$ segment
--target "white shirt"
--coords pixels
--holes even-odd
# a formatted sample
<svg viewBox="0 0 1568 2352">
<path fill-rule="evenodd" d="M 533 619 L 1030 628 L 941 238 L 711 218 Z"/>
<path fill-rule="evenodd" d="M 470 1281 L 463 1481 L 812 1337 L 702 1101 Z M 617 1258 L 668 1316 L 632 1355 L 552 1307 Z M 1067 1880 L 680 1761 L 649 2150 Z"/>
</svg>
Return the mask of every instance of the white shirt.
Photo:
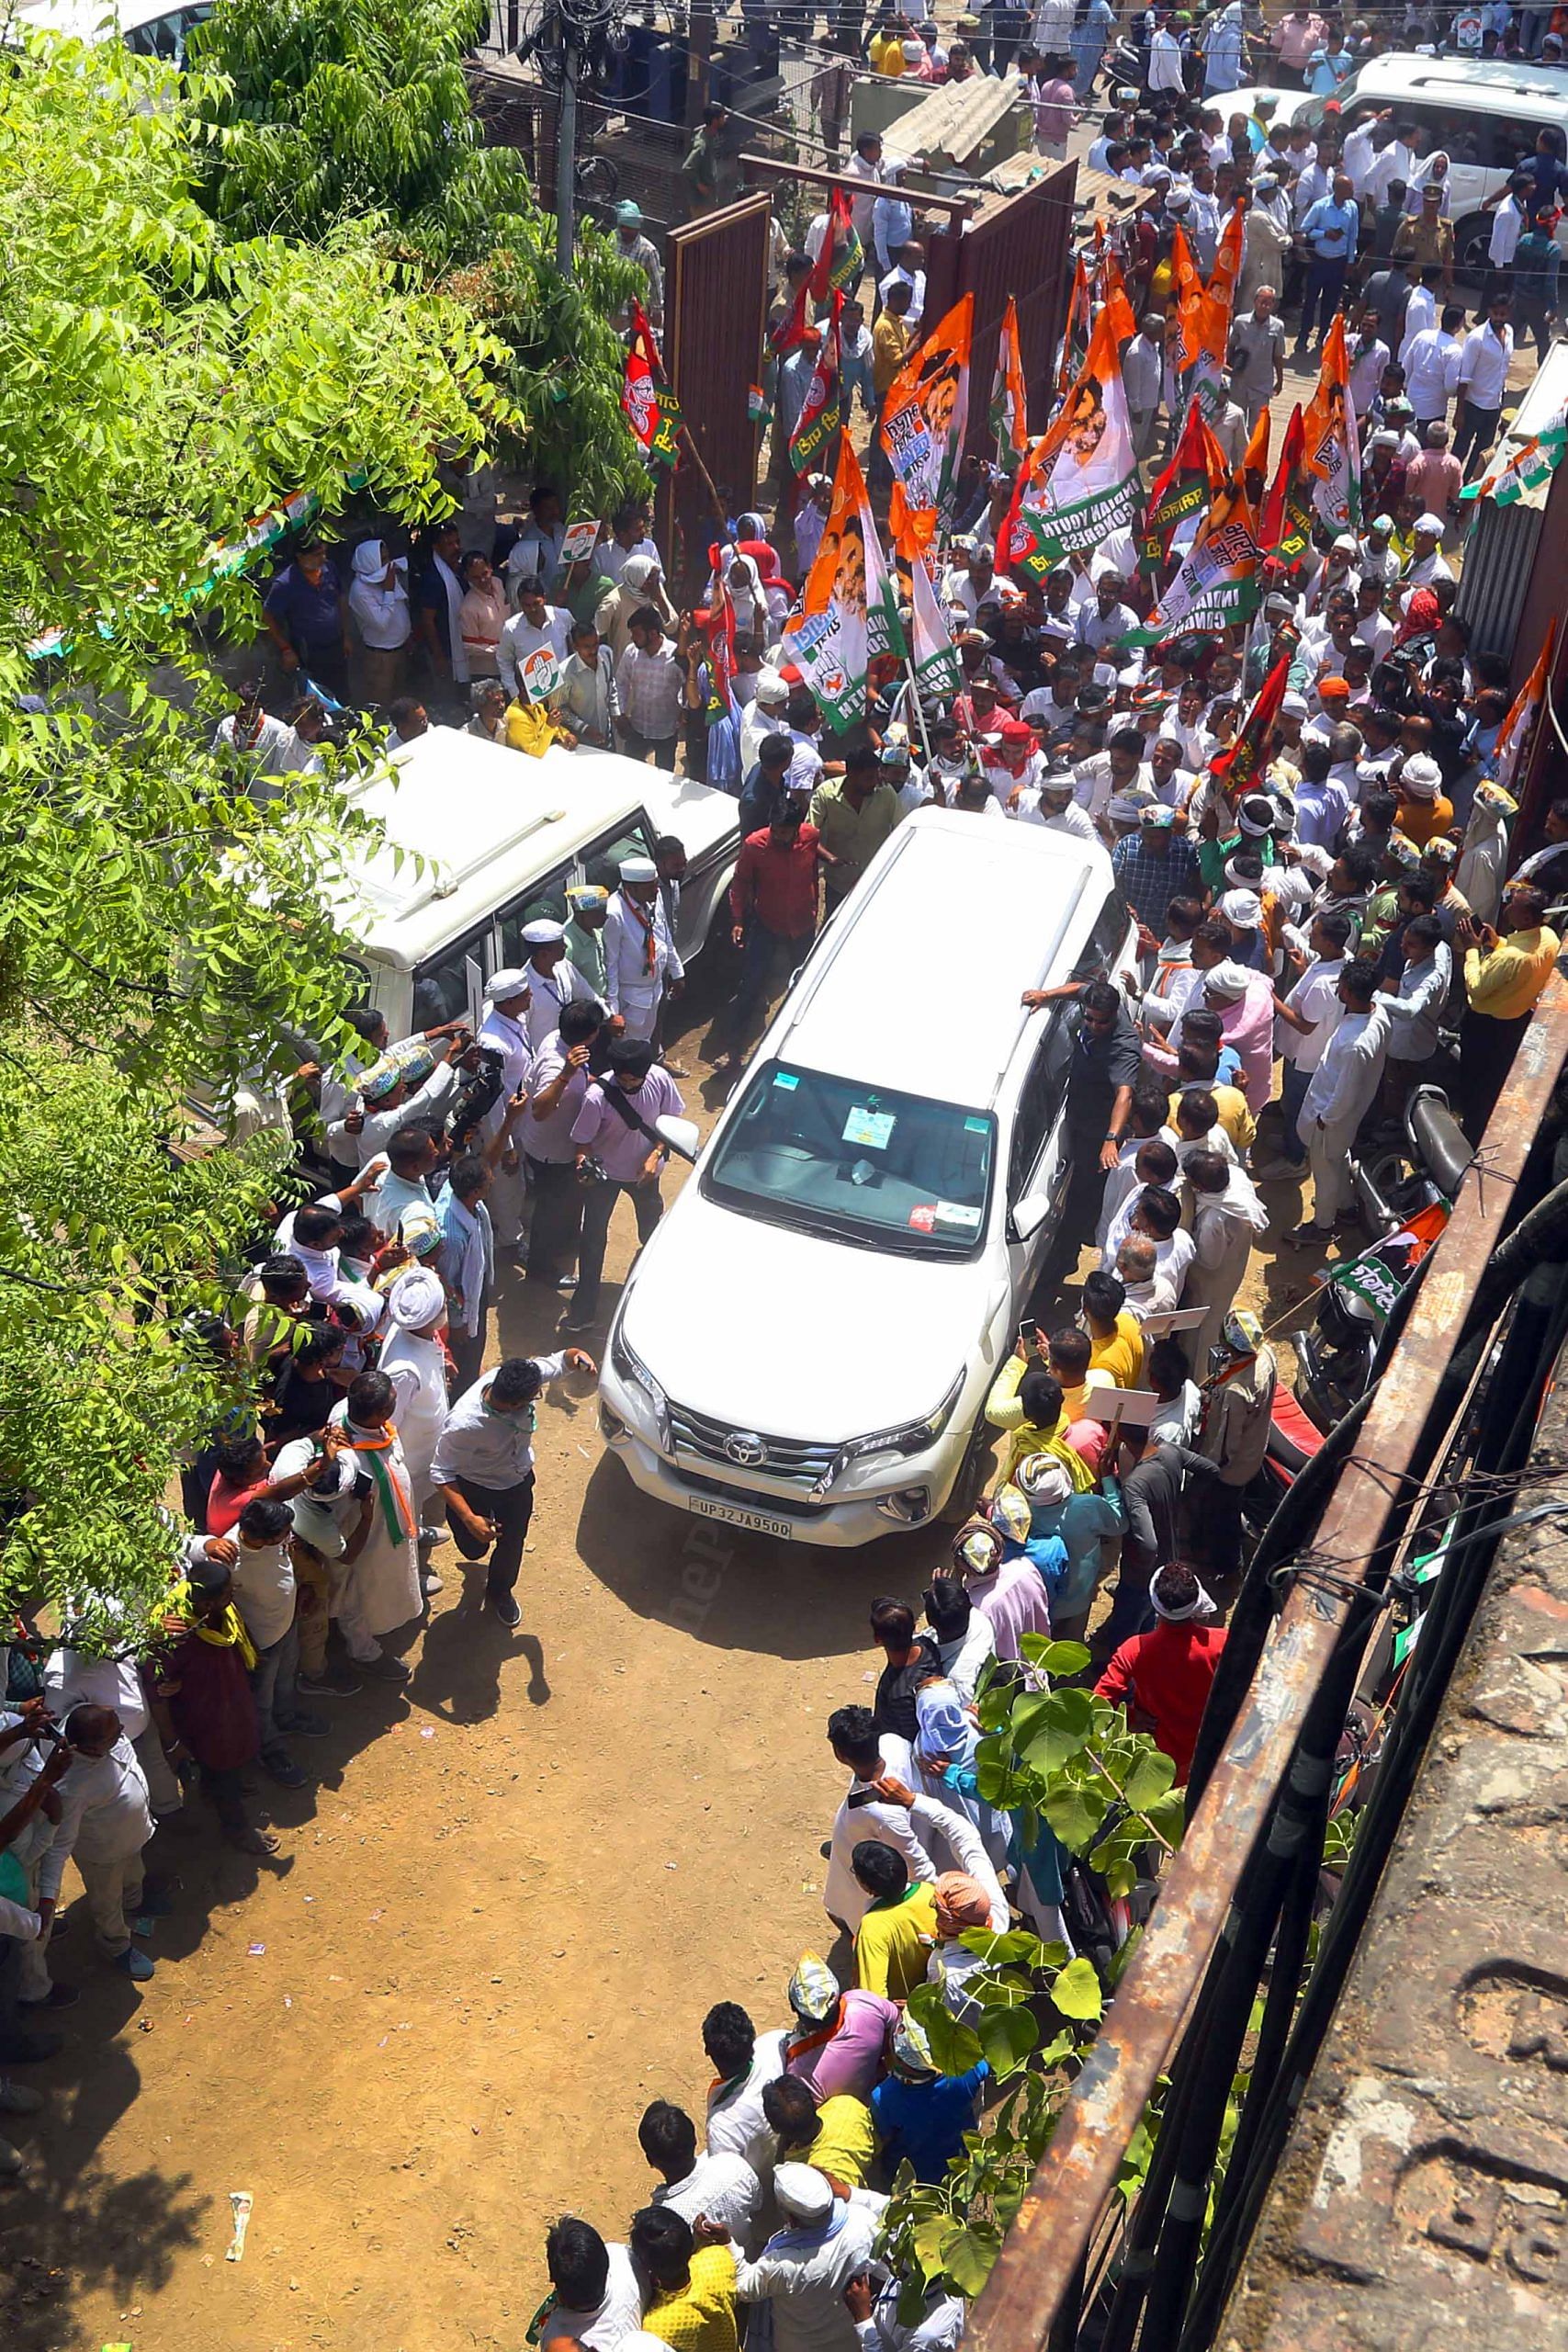
<svg viewBox="0 0 1568 2352">
<path fill-rule="evenodd" d="M 890 288 L 901 282 L 911 288 L 910 301 L 905 315 L 907 324 L 915 327 L 922 318 L 926 296 L 927 274 L 923 268 L 912 272 L 897 264 L 879 281 L 879 293 L 885 306 Z"/>
<path fill-rule="evenodd" d="M 931 1633 L 944 1671 L 965 1703 L 974 1702 L 980 1673 L 995 1655 L 995 1636 L 988 1619 L 983 1612 L 973 1609 L 968 1627 L 961 1637 L 942 1641 Z"/>
<path fill-rule="evenodd" d="M 1524 228 L 1524 218 L 1517 203 L 1510 196 L 1496 207 L 1489 239 L 1488 258 L 1497 267 L 1506 267 L 1511 265 Z"/>
<path fill-rule="evenodd" d="M 1495 410 L 1503 404 L 1514 345 L 1513 329 L 1506 324 L 1499 338 L 1489 320 L 1483 326 L 1473 329 L 1464 339 L 1458 371 L 1458 389 L 1480 409 Z"/>
<path fill-rule="evenodd" d="M 296 1595 L 295 1575 L 287 1540 L 261 1545 L 250 1545 L 235 1528 L 232 1534 L 237 1555 L 231 1572 L 235 1602 L 254 1646 L 259 1651 L 269 1648 L 285 1635 L 293 1621 Z"/>
<path fill-rule="evenodd" d="M 148 1725 L 149 1714 L 143 1687 L 134 1659 L 98 1659 L 62 1645 L 51 1652 L 44 1669 L 43 1694 L 56 1721 L 61 1721 L 78 1703 L 110 1708 L 118 1716 L 126 1737 L 133 1742 Z M 0 1801 L 0 1814 L 8 1809 L 9 1801 Z"/>
<path fill-rule="evenodd" d="M 855 1778 L 834 1819 L 824 1891 L 824 1905 L 829 1916 L 854 1933 L 873 1900 L 853 1877 L 850 1860 L 855 1845 L 863 1841 L 885 1843 L 903 1856 L 911 1879 L 932 1883 L 940 1872 L 914 1827 L 909 1809 L 870 1796 L 867 1802 L 855 1803 L 872 1791 L 872 1783 Z M 895 1734 L 882 1734 L 880 1745 L 885 1769 L 908 1785 L 917 1781 L 908 1744 Z"/>
<path fill-rule="evenodd" d="M 352 1160 L 361 1170 L 378 1155 L 385 1152 L 392 1136 L 410 1120 L 434 1113 L 456 1085 L 458 1070 L 449 1059 L 439 1063 L 421 1087 L 390 1110 L 379 1112 L 366 1109 L 363 1125 L 357 1133 L 349 1133 L 339 1121 L 330 1124 L 326 1134 L 333 1160 L 341 1163 Z"/>
<path fill-rule="evenodd" d="M 1391 141 L 1371 159 L 1366 171 L 1362 188 L 1357 191 L 1370 197 L 1374 206 L 1381 206 L 1386 201 L 1389 187 L 1395 178 L 1404 181 L 1408 188 L 1414 176 L 1415 160 L 1411 150 L 1396 139 Z"/>
<path fill-rule="evenodd" d="M 855 2324 L 862 2352 L 956 2352 L 964 2332 L 966 2307 L 962 2299 L 950 2293 L 929 2294 L 919 2317 L 908 2325 L 897 2316 L 903 2281 L 892 2277 L 875 2298 L 870 2318 Z M 943 1973 L 968 1973 L 985 1964 L 978 1955 L 967 1952 L 961 1946 L 953 1948 L 953 1959 Z M 944 1988 L 944 1998 L 958 2016 L 963 2014 Z M 936 1981 L 935 1959 L 933 1954 L 932 1979 Z M 977 2013 L 980 2005 L 970 2003 Z"/>
<path fill-rule="evenodd" d="M 1407 366 L 1406 354 L 1417 335 L 1436 327 L 1438 321 L 1437 296 L 1433 289 L 1417 283 L 1412 287 L 1407 297 L 1402 326 L 1402 341 L 1397 356 L 1400 364 Z"/>
<path fill-rule="evenodd" d="M 1314 1071 L 1332 1035 L 1339 1024 L 1344 1009 L 1337 989 L 1347 958 L 1316 958 L 1283 1000 L 1290 1008 L 1315 1024 L 1310 1035 L 1297 1032 L 1285 1023 L 1277 1023 L 1277 1043 L 1282 1057 L 1305 1072 Z"/>
<path fill-rule="evenodd" d="M 1300 1119 L 1309 1124 L 1317 1121 L 1352 1134 L 1372 1101 L 1381 1079 L 1391 1024 L 1385 1001 L 1378 997 L 1368 1013 L 1346 1012 L 1325 1050 L 1310 1081 Z"/>
<path fill-rule="evenodd" d="M 783 2074 L 788 2030 L 782 2029 L 757 2035 L 751 2065 L 745 2081 L 733 2090 L 710 2091 L 707 2103 L 706 2132 L 708 2155 L 739 2156 L 760 2177 L 771 2177 L 775 2142 L 761 2108 L 763 2089 Z"/>
<path fill-rule="evenodd" d="M 395 1326 L 381 1351 L 378 1368 L 392 1381 L 396 1394 L 393 1419 L 416 1502 L 425 1500 L 435 1451 L 448 1415 L 448 1396 L 444 1352 L 440 1341 Z"/>
<path fill-rule="evenodd" d="M 641 2330 L 642 2290 L 626 2245 L 613 2242 L 607 2245 L 608 2273 L 605 2297 L 595 2312 L 574 2312 L 558 2304 L 548 2312 L 540 2328 L 539 2344 L 542 2347 L 561 2337 L 573 2338 L 595 2352 L 609 2352 L 626 2337 Z"/>
<path fill-rule="evenodd" d="M 495 1374 L 489 1372 L 453 1403 L 434 1459 L 433 1476 L 443 1486 L 461 1477 L 501 1491 L 521 1483 L 533 1471 L 532 1420 L 528 1406 L 511 1411 L 491 1410 L 487 1397 Z M 544 1385 L 559 1376 L 565 1368 L 565 1351 L 534 1358 Z"/>
<path fill-rule="evenodd" d="M 570 614 L 559 608 L 547 605 L 547 618 L 544 627 L 534 627 L 521 611 L 513 615 L 504 625 L 495 651 L 499 673 L 511 696 L 518 696 L 518 665 L 530 654 L 547 646 L 558 663 L 563 663 L 570 650 Z"/>
<path fill-rule="evenodd" d="M 145 1777 L 129 1739 L 122 1735 L 105 1757 L 91 1759 L 76 1756 L 56 1788 L 62 1814 L 39 1867 L 39 1896 L 59 1898 L 67 1857 L 78 1849 L 91 1858 L 109 1861 L 134 1855 L 153 1835 Z M 36 1747 L 29 1751 L 36 1770 L 41 1770 L 46 1750 Z"/>
<path fill-rule="evenodd" d="M 1407 393 L 1417 419 L 1428 423 L 1442 417 L 1456 387 L 1464 346 L 1460 337 L 1431 325 L 1404 339 L 1400 362 L 1405 367 Z"/>
<path fill-rule="evenodd" d="M 1149 44 L 1147 77 L 1147 86 L 1150 91 L 1184 92 L 1181 45 L 1174 34 L 1162 28 L 1156 31 Z"/>
<path fill-rule="evenodd" d="M 701 2216 L 728 2230 L 731 2239 L 743 2242 L 761 2208 L 762 2185 L 751 2165 L 738 2154 L 710 2150 L 698 2153 L 691 2173 L 674 2184 L 662 2183 L 652 2191 L 651 2204 L 666 2207 L 692 2224 Z"/>
<path fill-rule="evenodd" d="M 564 954 L 547 974 L 531 962 L 527 966 L 530 1001 L 525 1015 L 525 1034 L 531 1058 L 558 1029 L 561 1008 L 569 1002 L 593 1000 L 595 993 L 590 983 Z M 513 1080 L 508 1072 L 507 1082 L 509 1091 L 521 1082 L 523 1071 Z M 496 1111 L 503 1113 L 503 1106 L 498 1103 Z"/>
<path fill-rule="evenodd" d="M 867 2266 L 877 2232 L 879 2214 L 852 2202 L 840 2210 L 836 2200 L 833 2219 L 841 2222 L 835 2233 L 814 2245 L 780 2244 L 784 2231 L 765 2246 L 756 2262 L 741 2262 L 738 2269 L 738 2292 L 744 2301 L 766 2301 L 772 2304 L 775 2352 L 859 2352 L 860 2337 L 843 2302 L 843 2290 L 850 2278 Z"/>
<path fill-rule="evenodd" d="M 632 911 L 619 889 L 611 898 L 603 935 L 605 959 L 605 996 L 610 1012 L 624 1014 L 629 1007 L 643 1009 L 657 1003 L 666 981 L 682 978 L 684 968 L 668 929 L 661 899 L 656 898 L 651 910 L 654 945 L 654 969 L 648 970 L 646 956 L 647 935 L 641 921 Z"/>
</svg>

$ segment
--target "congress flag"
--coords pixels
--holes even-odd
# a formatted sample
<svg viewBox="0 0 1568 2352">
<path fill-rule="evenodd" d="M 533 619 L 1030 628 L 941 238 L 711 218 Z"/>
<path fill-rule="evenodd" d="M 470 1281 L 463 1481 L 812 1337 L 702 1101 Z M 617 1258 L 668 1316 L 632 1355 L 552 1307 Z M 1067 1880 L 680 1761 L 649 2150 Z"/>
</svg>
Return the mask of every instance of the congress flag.
<svg viewBox="0 0 1568 2352">
<path fill-rule="evenodd" d="M 787 657 L 798 664 L 831 728 L 842 733 L 864 717 L 869 663 L 880 654 L 904 650 L 893 582 L 886 568 L 862 472 L 848 434 L 841 435 L 832 502 L 819 548 L 802 591 L 800 612 L 785 624 L 784 647 Z"/>
<path fill-rule="evenodd" d="M 1305 428 L 1299 402 L 1292 409 L 1282 441 L 1280 460 L 1262 510 L 1258 538 L 1264 553 L 1274 558 L 1287 571 L 1296 569 L 1309 550 L 1313 522 L 1312 484 L 1304 466 Z"/>
<path fill-rule="evenodd" d="M 1497 739 L 1494 758 L 1495 775 L 1503 785 L 1512 790 L 1528 753 L 1535 725 L 1548 692 L 1556 628 L 1555 618 L 1549 627 L 1541 650 L 1529 676 L 1506 715 Z"/>
<path fill-rule="evenodd" d="M 1225 792 L 1233 806 L 1255 783 L 1266 765 L 1270 735 L 1288 687 L 1290 667 L 1294 650 L 1294 633 L 1290 642 L 1269 671 L 1229 748 L 1211 760 L 1211 775 Z"/>
<path fill-rule="evenodd" d="M 1156 645 L 1193 630 L 1222 628 L 1248 618 L 1257 607 L 1258 594 L 1257 578 L 1259 558 L 1254 514 L 1244 491 L 1235 483 L 1224 490 L 1206 512 L 1194 540 L 1143 627 L 1132 632 L 1124 641 L 1135 646 Z"/>
<path fill-rule="evenodd" d="M 1314 481 L 1314 506 L 1318 516 L 1337 531 L 1353 527 L 1360 522 L 1359 447 L 1349 376 L 1343 313 L 1336 313 L 1325 342 L 1318 384 L 1303 417 L 1303 466 Z"/>
<path fill-rule="evenodd" d="M 1021 356 L 1016 299 L 1010 295 L 1001 324 L 989 413 L 989 425 L 997 443 L 998 466 L 1006 467 L 1021 458 L 1028 446 L 1027 402 Z"/>
<path fill-rule="evenodd" d="M 917 555 L 910 561 L 912 662 L 917 682 L 929 695 L 950 696 L 958 693 L 962 684 L 961 663 L 924 555 Z"/>
<path fill-rule="evenodd" d="M 998 541 L 997 565 L 1041 580 L 1065 553 L 1095 547 L 1107 534 L 1132 522 L 1143 490 L 1134 449 L 1112 321 L 1103 308 L 1094 324 L 1085 366 L 1046 432 L 1034 444 L 1020 469 Z"/>
<path fill-rule="evenodd" d="M 908 557 L 929 547 L 950 514 L 966 427 L 974 301 L 972 291 L 949 311 L 904 366 L 888 390 L 879 429 L 882 447 L 895 478 L 889 503 L 889 533 L 897 552 Z"/>
</svg>

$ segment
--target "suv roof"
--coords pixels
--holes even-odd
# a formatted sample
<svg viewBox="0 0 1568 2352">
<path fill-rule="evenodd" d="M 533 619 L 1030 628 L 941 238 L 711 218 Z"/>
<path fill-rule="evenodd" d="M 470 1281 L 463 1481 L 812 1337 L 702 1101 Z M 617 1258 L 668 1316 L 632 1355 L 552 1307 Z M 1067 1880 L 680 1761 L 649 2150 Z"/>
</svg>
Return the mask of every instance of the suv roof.
<svg viewBox="0 0 1568 2352">
<path fill-rule="evenodd" d="M 618 755 L 551 748 L 537 761 L 460 729 L 435 727 L 391 756 L 395 776 L 383 771 L 346 795 L 351 805 L 382 820 L 386 841 L 368 852 L 346 842 L 343 876 L 329 890 L 345 929 L 363 947 L 386 953 L 398 963 L 419 959 L 492 911 L 511 865 L 522 880 L 558 866 L 609 826 L 641 808 L 650 772 Z"/>
<path fill-rule="evenodd" d="M 991 1103 L 1027 1017 L 1020 1004 L 1022 990 L 1068 977 L 1114 884 L 1104 849 L 1030 825 L 994 823 L 972 813 L 925 808 L 899 824 L 813 958 L 797 990 L 794 1018 L 774 1049 L 794 1063 L 830 1075 L 876 1081 L 891 1090 L 978 1108 Z"/>
<path fill-rule="evenodd" d="M 1512 113 L 1537 111 L 1541 101 L 1550 101 L 1568 116 L 1568 74 L 1562 68 L 1542 67 L 1500 60 L 1427 59 L 1410 55 L 1389 55 L 1367 61 L 1354 75 L 1354 95 L 1348 100 L 1341 92 L 1341 104 L 1347 110 L 1366 96 L 1384 97 L 1397 109 L 1399 100 L 1425 95 Z"/>
</svg>

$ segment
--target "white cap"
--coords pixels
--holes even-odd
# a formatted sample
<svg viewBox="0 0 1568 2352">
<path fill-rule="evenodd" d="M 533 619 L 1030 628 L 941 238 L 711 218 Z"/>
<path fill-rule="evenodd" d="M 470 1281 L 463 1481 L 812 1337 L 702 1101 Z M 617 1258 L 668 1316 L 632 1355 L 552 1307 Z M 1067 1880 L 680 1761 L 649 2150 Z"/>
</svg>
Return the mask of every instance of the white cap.
<svg viewBox="0 0 1568 2352">
<path fill-rule="evenodd" d="M 658 881 L 658 871 L 654 861 L 645 856 L 633 856 L 621 861 L 618 870 L 619 880 L 624 883 L 643 884 Z"/>
<path fill-rule="evenodd" d="M 402 1330 L 420 1330 L 440 1319 L 446 1308 L 446 1291 L 436 1272 L 417 1267 L 400 1274 L 387 1293 L 387 1306 L 391 1320 Z"/>
<path fill-rule="evenodd" d="M 1441 790 L 1442 774 L 1438 762 L 1427 756 L 1418 755 L 1405 759 L 1400 771 L 1399 784 L 1402 793 L 1422 801 L 1436 801 Z"/>
<path fill-rule="evenodd" d="M 1428 534 L 1440 538 L 1445 527 L 1443 519 L 1429 512 L 1421 515 L 1415 523 L 1414 529 L 1416 533 Z"/>
<path fill-rule="evenodd" d="M 789 692 L 788 684 L 778 669 L 765 666 L 756 674 L 755 695 L 758 701 L 787 700 Z"/>
<path fill-rule="evenodd" d="M 493 974 L 485 992 L 486 1001 L 497 1004 L 520 997 L 529 990 L 530 977 L 525 967 L 508 967 Z"/>
<path fill-rule="evenodd" d="M 1249 888 L 1235 888 L 1222 895 L 1218 902 L 1218 912 L 1226 921 L 1243 929 L 1256 929 L 1262 919 L 1262 905 L 1258 895 Z"/>
<path fill-rule="evenodd" d="M 834 2198 L 832 2188 L 826 2176 L 808 2164 L 794 2161 L 776 2165 L 773 2177 L 773 2191 L 780 2210 L 792 2219 L 809 2224 L 825 2222 L 831 2212 Z"/>
<path fill-rule="evenodd" d="M 531 948 L 564 943 L 565 935 L 564 926 L 558 922 L 548 918 L 539 918 L 524 926 L 521 935 L 524 943 Z"/>
<path fill-rule="evenodd" d="M 1237 1001 L 1247 994 L 1249 976 L 1246 968 L 1237 962 L 1226 959 L 1207 971 L 1203 977 L 1204 994 L 1224 998 L 1228 1001 Z"/>
</svg>

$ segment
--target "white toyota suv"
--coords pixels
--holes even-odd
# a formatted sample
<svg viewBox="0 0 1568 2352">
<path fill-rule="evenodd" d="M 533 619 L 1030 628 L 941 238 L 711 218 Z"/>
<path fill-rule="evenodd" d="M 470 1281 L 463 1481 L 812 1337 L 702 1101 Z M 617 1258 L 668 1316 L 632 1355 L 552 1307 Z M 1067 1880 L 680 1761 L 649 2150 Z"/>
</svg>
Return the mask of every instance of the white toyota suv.
<svg viewBox="0 0 1568 2352">
<path fill-rule="evenodd" d="M 949 1501 L 1051 1238 L 1066 1176 L 1062 1112 L 1077 1014 L 1066 1003 L 1027 1013 L 1021 992 L 1095 969 L 1116 975 L 1134 955 L 1134 933 L 1103 849 L 1041 829 L 928 808 L 898 826 L 807 963 L 684 1186 L 633 1270 L 611 1330 L 601 1386 L 602 1433 L 641 1488 L 691 1512 L 782 1538 L 847 1546 L 932 1520 Z"/>
</svg>

